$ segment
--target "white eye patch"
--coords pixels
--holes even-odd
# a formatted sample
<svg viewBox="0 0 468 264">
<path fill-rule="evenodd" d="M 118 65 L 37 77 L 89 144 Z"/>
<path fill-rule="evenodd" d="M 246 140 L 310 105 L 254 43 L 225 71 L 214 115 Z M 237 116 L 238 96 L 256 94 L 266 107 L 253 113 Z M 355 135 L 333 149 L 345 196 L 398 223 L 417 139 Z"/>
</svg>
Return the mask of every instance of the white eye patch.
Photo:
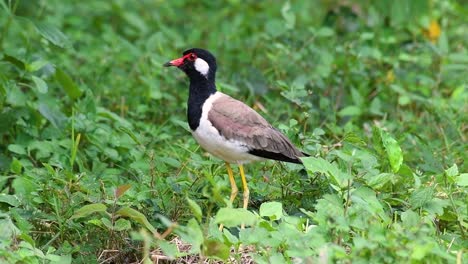
<svg viewBox="0 0 468 264">
<path fill-rule="evenodd" d="M 209 71 L 209 67 L 208 63 L 204 60 L 200 58 L 197 58 L 195 61 L 194 65 L 196 70 L 202 74 L 203 76 L 207 77 L 207 75 Z"/>
</svg>

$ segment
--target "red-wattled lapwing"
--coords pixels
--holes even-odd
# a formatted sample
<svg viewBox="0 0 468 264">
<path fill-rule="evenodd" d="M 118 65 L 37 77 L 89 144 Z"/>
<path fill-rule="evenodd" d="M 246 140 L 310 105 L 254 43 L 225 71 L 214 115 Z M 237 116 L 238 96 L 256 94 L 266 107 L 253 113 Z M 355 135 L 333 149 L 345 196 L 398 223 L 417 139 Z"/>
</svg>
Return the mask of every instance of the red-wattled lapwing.
<svg viewBox="0 0 468 264">
<path fill-rule="evenodd" d="M 242 164 L 249 162 L 270 159 L 301 164 L 300 157 L 309 156 L 296 148 L 288 138 L 270 124 L 254 110 L 242 102 L 218 91 L 215 84 L 215 78 L 217 66 L 215 57 L 208 51 L 197 48 L 185 50 L 182 57 L 165 63 L 165 67 L 175 66 L 184 71 L 190 80 L 187 117 L 189 125 L 196 140 L 204 149 L 213 155 L 225 161 L 231 186 L 230 200 L 232 204 L 239 190 L 236 185 L 230 163 L 238 163 L 243 187 L 243 208 L 247 208 L 249 197 L 249 191 Z"/>
</svg>

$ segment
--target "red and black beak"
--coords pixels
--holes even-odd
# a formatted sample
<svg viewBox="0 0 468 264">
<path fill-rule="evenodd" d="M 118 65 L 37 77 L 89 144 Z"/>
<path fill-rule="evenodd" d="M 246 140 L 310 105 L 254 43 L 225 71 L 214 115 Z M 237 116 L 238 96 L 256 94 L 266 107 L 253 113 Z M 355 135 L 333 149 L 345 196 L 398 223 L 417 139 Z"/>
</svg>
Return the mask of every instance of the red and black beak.
<svg viewBox="0 0 468 264">
<path fill-rule="evenodd" d="M 184 61 L 185 57 L 183 57 L 173 60 L 170 61 L 165 63 L 166 64 L 163 64 L 164 67 L 168 67 L 173 66 L 179 67 L 183 65 L 184 63 Z"/>
<path fill-rule="evenodd" d="M 186 60 L 186 59 L 191 60 L 189 59 L 195 55 L 192 53 L 188 53 L 190 54 L 186 54 L 182 57 L 177 59 L 175 59 L 164 64 L 162 65 L 166 67 L 174 66 L 179 67 L 183 66 Z M 196 58 L 192 59 L 193 60 Z"/>
</svg>

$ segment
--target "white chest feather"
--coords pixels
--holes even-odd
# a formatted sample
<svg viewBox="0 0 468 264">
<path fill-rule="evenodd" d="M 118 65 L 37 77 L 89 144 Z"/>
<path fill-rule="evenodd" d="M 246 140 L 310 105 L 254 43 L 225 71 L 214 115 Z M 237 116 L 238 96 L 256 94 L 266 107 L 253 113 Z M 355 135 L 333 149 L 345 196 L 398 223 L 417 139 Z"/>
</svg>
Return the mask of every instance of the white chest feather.
<svg viewBox="0 0 468 264">
<path fill-rule="evenodd" d="M 205 103 L 202 110 L 202 114 L 199 125 L 196 130 L 192 132 L 192 134 L 198 143 L 209 153 L 221 159 L 230 163 L 244 163 L 257 160 L 262 160 L 262 158 L 249 154 L 248 149 L 242 142 L 235 140 L 228 140 L 219 134 L 218 130 L 216 129 L 208 119 L 208 113 L 212 107 L 212 103 L 223 94 L 219 92 L 217 92 L 210 96 Z"/>
</svg>

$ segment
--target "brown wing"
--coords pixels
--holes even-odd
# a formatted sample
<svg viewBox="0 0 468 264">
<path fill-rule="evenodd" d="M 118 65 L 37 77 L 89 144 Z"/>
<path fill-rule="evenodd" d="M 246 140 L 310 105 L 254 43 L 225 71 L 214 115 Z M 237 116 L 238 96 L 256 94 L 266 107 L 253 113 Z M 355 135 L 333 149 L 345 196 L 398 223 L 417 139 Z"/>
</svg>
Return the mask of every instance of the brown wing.
<svg viewBox="0 0 468 264">
<path fill-rule="evenodd" d="M 298 158 L 306 155 L 300 151 L 291 143 L 289 139 L 276 129 L 269 124 L 266 120 L 251 108 L 241 102 L 223 94 L 223 95 L 213 102 L 212 107 L 208 114 L 208 119 L 224 138 L 237 140 L 243 142 L 249 149 L 250 154 L 265 158 L 290 162 L 297 163 L 302 163 Z"/>
</svg>

